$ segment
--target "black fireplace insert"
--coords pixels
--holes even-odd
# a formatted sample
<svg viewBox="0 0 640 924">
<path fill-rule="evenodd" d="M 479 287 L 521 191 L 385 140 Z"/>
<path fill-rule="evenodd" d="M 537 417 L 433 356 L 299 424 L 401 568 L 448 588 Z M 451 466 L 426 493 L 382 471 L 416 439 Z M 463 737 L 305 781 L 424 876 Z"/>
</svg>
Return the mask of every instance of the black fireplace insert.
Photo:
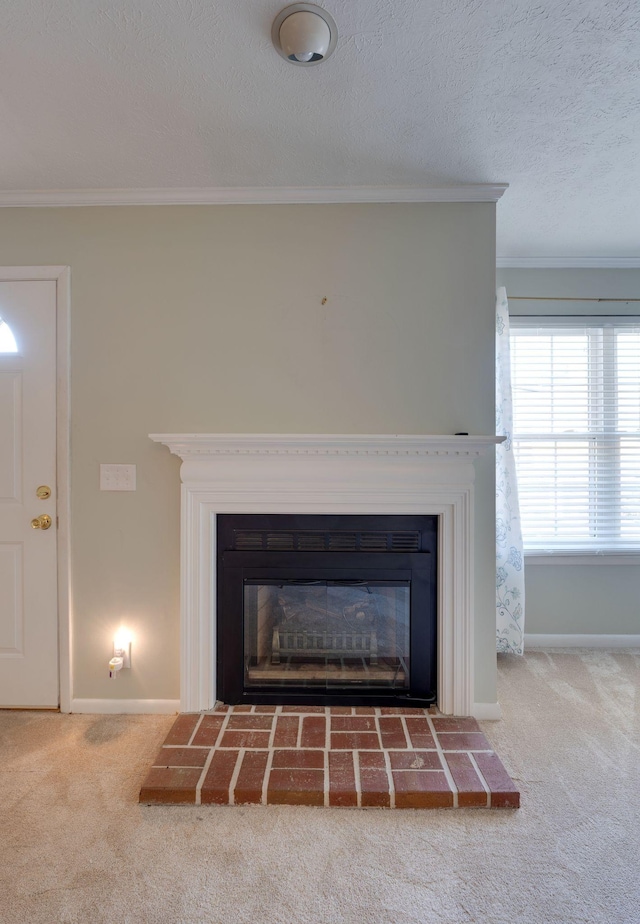
<svg viewBox="0 0 640 924">
<path fill-rule="evenodd" d="M 437 516 L 267 515 L 218 515 L 217 520 L 217 638 L 218 698 L 227 704 L 402 705 L 425 706 L 436 702 L 437 620 Z"/>
</svg>

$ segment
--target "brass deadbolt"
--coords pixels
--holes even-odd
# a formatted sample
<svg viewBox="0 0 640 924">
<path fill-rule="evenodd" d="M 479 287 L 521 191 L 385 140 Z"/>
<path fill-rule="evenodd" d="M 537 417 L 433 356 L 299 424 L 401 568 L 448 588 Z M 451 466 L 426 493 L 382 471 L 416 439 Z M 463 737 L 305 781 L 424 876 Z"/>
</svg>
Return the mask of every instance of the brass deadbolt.
<svg viewBox="0 0 640 924">
<path fill-rule="evenodd" d="M 51 487 L 44 485 L 42 485 L 37 488 L 36 493 L 37 497 L 42 500 L 48 499 L 51 495 Z"/>
</svg>

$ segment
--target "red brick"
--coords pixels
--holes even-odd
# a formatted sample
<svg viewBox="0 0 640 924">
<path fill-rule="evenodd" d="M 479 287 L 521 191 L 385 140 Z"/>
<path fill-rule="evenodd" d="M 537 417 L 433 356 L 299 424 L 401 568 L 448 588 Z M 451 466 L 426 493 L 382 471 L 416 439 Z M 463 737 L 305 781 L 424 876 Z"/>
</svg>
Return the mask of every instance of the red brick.
<svg viewBox="0 0 640 924">
<path fill-rule="evenodd" d="M 253 710 L 253 706 L 245 704 L 237 705 L 231 707 L 233 714 L 244 713 L 249 713 Z"/>
<path fill-rule="evenodd" d="M 389 751 L 390 766 L 394 770 L 440 770 L 443 768 L 438 751 Z"/>
<path fill-rule="evenodd" d="M 330 716 L 337 716 L 344 715 L 348 716 L 353 715 L 353 708 L 344 706 L 330 706 Z"/>
<path fill-rule="evenodd" d="M 381 738 L 383 748 L 406 748 L 408 745 L 402 721 L 399 717 L 383 716 L 379 720 Z"/>
<path fill-rule="evenodd" d="M 477 720 L 471 717 L 447 717 L 433 716 L 433 722 L 436 732 L 479 732 L 480 730 Z"/>
<path fill-rule="evenodd" d="M 326 720 L 324 716 L 305 716 L 302 720 L 301 748 L 324 748 L 326 743 Z"/>
<path fill-rule="evenodd" d="M 202 772 L 200 769 L 182 768 L 152 768 L 147 775 L 140 792 L 139 801 L 143 803 L 158 804 L 174 804 L 195 803 L 196 788 Z"/>
<path fill-rule="evenodd" d="M 197 730 L 192 743 L 193 745 L 210 746 L 215 746 L 225 717 L 223 714 L 204 715 L 201 723 Z"/>
<path fill-rule="evenodd" d="M 488 796 L 468 755 L 462 752 L 449 752 L 445 758 L 458 792 L 458 807 L 486 807 L 488 803 Z"/>
<path fill-rule="evenodd" d="M 360 773 L 361 805 L 365 807 L 390 807 L 389 779 L 386 770 L 375 770 L 363 769 L 361 765 Z"/>
<path fill-rule="evenodd" d="M 360 768 L 366 770 L 386 770 L 387 767 L 384 753 L 381 751 L 361 751 L 358 755 Z"/>
<path fill-rule="evenodd" d="M 203 767 L 210 752 L 209 748 L 185 747 L 163 747 L 158 754 L 153 765 L 155 767 L 193 767 L 191 768 Z"/>
<path fill-rule="evenodd" d="M 216 750 L 214 754 L 201 789 L 201 803 L 229 804 L 229 788 L 238 758 L 239 751 L 235 750 Z"/>
<path fill-rule="evenodd" d="M 412 747 L 416 749 L 434 749 L 436 745 L 428 724 L 426 717 L 422 716 L 420 717 L 406 717 L 406 723 Z"/>
<path fill-rule="evenodd" d="M 395 804 L 397 808 L 426 808 L 453 807 L 453 795 L 444 772 L 406 770 L 393 772 L 393 776 L 395 792 Z"/>
<path fill-rule="evenodd" d="M 267 798 L 268 804 L 299 804 L 324 806 L 324 770 L 306 770 L 272 769 L 269 778 Z"/>
<path fill-rule="evenodd" d="M 361 750 L 380 749 L 380 741 L 377 732 L 339 732 L 331 734 L 331 750 Z"/>
<path fill-rule="evenodd" d="M 325 713 L 325 707 L 321 706 L 302 706 L 298 707 L 290 706 L 283 706 L 282 713 L 291 714 L 316 714 Z"/>
<path fill-rule="evenodd" d="M 256 706 L 253 711 L 257 714 L 275 714 L 277 707 L 275 706 Z"/>
<path fill-rule="evenodd" d="M 272 767 L 279 769 L 285 768 L 292 769 L 324 769 L 324 751 L 319 749 L 307 750 L 302 750 L 292 749 L 290 750 L 275 750 L 273 756 Z"/>
<path fill-rule="evenodd" d="M 352 752 L 333 752 L 329 751 L 329 779 L 330 783 L 329 802 L 330 806 L 357 806 L 357 796 L 353 756 Z"/>
<path fill-rule="evenodd" d="M 377 731 L 377 729 L 375 717 L 369 716 L 339 716 L 335 717 L 331 716 L 331 731 Z"/>
<path fill-rule="evenodd" d="M 234 713 L 229 719 L 226 729 L 233 730 L 271 730 L 273 721 L 272 716 L 262 715 L 237 715 Z"/>
<path fill-rule="evenodd" d="M 451 792 L 450 786 L 444 771 L 416 770 L 397 770 L 392 773 L 396 793 L 410 793 L 415 792 L 419 793 L 432 792 Z"/>
<path fill-rule="evenodd" d="M 376 707 L 354 707 L 355 715 L 360 716 L 376 716 Z"/>
<path fill-rule="evenodd" d="M 247 751 L 244 756 L 234 789 L 234 804 L 260 804 L 262 800 L 262 794 L 265 771 L 269 755 L 268 751 Z"/>
<path fill-rule="evenodd" d="M 439 742 L 443 750 L 468 751 L 485 750 L 492 751 L 491 746 L 483 733 L 444 733 L 440 732 L 438 735 Z"/>
<path fill-rule="evenodd" d="M 219 746 L 225 748 L 248 748 L 252 749 L 261 748 L 267 748 L 269 745 L 270 733 L 266 731 L 238 731 L 234 730 L 224 732 Z"/>
<path fill-rule="evenodd" d="M 200 714 L 180 714 L 172 726 L 163 744 L 187 745 L 200 718 Z"/>
<path fill-rule="evenodd" d="M 412 717 L 424 717 L 425 713 L 425 710 L 421 708 L 401 707 L 383 707 L 380 713 L 384 716 L 398 716 L 400 715 Z"/>
<path fill-rule="evenodd" d="M 275 747 L 296 747 L 298 738 L 299 724 L 300 720 L 298 716 L 278 716 L 276 720 L 276 729 L 273 743 Z"/>
<path fill-rule="evenodd" d="M 488 754 L 473 754 L 476 761 L 491 792 L 490 802 L 491 808 L 518 808 L 520 804 L 520 794 L 496 753 Z"/>
<path fill-rule="evenodd" d="M 214 711 L 217 713 L 225 713 L 231 710 L 232 710 L 233 707 L 227 706 L 229 705 L 219 703 L 215 706 Z"/>
<path fill-rule="evenodd" d="M 490 795 L 490 808 L 511 808 L 516 809 L 520 807 L 520 793 L 516 789 L 515 791 L 499 792 L 492 791 Z"/>
</svg>

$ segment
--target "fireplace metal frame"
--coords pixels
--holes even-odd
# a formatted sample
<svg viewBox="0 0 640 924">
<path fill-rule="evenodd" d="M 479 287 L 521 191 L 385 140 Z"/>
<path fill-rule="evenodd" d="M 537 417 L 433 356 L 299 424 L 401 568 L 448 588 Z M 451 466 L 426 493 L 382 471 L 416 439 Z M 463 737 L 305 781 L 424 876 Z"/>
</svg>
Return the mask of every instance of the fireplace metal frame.
<svg viewBox="0 0 640 924">
<path fill-rule="evenodd" d="M 218 699 L 226 703 L 342 705 L 429 706 L 437 700 L 437 516 L 350 516 L 224 515 L 218 517 L 217 567 L 218 577 L 217 661 Z M 410 691 L 374 689 L 361 692 L 349 686 L 326 689 L 290 685 L 248 689 L 244 687 L 244 630 L 243 626 L 244 586 L 246 580 L 410 581 Z M 417 546 L 416 551 L 364 551 L 360 548 L 344 551 L 312 551 L 236 550 L 234 538 L 237 531 L 245 534 L 251 529 L 274 535 L 320 533 L 338 537 L 359 531 L 382 537 L 406 533 L 415 533 Z"/>
</svg>

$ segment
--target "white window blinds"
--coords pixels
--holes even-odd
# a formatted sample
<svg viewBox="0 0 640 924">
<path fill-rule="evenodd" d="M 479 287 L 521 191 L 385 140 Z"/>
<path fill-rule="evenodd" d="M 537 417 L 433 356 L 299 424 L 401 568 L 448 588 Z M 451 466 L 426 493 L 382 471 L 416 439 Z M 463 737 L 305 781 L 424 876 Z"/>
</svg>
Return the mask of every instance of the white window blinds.
<svg viewBox="0 0 640 924">
<path fill-rule="evenodd" d="M 640 319 L 556 318 L 511 318 L 511 361 L 513 400 L 513 440 L 517 469 L 520 506 L 525 549 L 542 551 L 605 551 L 640 550 Z"/>
</svg>

